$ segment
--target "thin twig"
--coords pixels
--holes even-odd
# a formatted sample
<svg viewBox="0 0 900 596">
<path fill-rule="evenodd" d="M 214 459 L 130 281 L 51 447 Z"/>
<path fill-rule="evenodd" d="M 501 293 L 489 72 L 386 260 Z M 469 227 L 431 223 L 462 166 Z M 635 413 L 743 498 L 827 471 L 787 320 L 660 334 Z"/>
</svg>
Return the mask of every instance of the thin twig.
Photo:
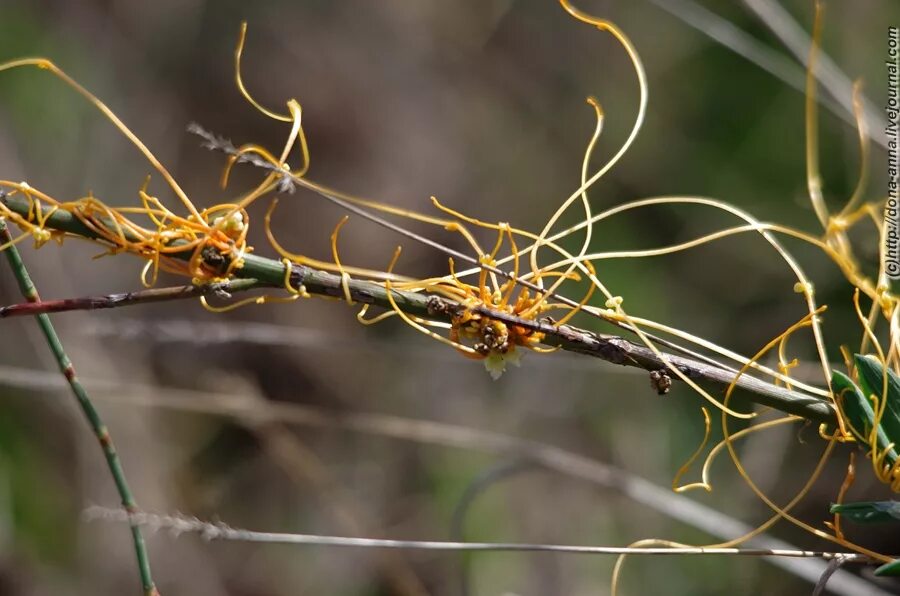
<svg viewBox="0 0 900 596">
<path fill-rule="evenodd" d="M 786 56 L 758 40 L 729 21 L 693 0 L 649 0 L 654 4 L 678 18 L 688 25 L 754 64 L 797 91 L 805 93 L 805 75 L 803 68 Z M 848 89 L 846 97 L 842 95 L 832 79 L 828 79 L 829 90 L 834 97 L 819 95 L 816 100 L 851 126 L 856 126 L 855 114 L 852 103 L 849 99 L 851 93 Z M 867 100 L 867 118 L 878 124 L 878 114 L 872 110 L 871 103 Z M 887 149 L 887 139 L 882 135 L 874 135 L 871 139 L 884 148 Z M 805 50 L 796 56 L 802 64 L 806 58 L 808 42 L 798 44 Z M 815 77 L 825 84 L 826 75 L 818 70 Z M 758 10 L 754 9 L 759 16 L 763 16 Z"/>
<path fill-rule="evenodd" d="M 0 319 L 21 316 L 30 316 L 42 314 L 74 311 L 108 309 L 157 302 L 194 298 L 213 295 L 227 299 L 231 294 L 248 290 L 258 287 L 257 279 L 237 279 L 200 285 L 189 285 L 161 288 L 156 288 L 97 296 L 71 298 L 56 300 L 43 300 L 10 305 L 0 307 Z"/>
<path fill-rule="evenodd" d="M 812 596 L 820 596 L 825 593 L 826 587 L 829 580 L 847 561 L 841 555 L 830 560 L 825 570 L 816 584 L 813 591 Z"/>
<path fill-rule="evenodd" d="M 73 365 L 66 353 L 48 315 L 43 313 L 35 315 L 39 326 L 83 414 L 94 433 L 103 452 L 109 469 L 121 499 L 122 507 L 129 512 L 137 510 L 137 504 L 126 480 L 123 468 L 109 432 L 77 376 Z M 152 579 L 149 560 L 142 534 L 137 524 L 131 523 L 131 530 L 143 591 L 146 596 L 160 596 Z M 9 245 L 5 251 L 8 261 L 23 295 L 29 302 L 36 303 L 40 302 L 40 297 L 28 273 L 20 254 L 14 245 Z M 0 244 L 6 244 L 12 240 L 4 219 L 0 218 Z"/>
<path fill-rule="evenodd" d="M 781 4 L 772 0 L 742 0 L 744 4 L 772 31 L 801 64 L 808 67 L 809 49 L 813 40 Z M 827 55 L 820 50 L 817 59 L 818 65 L 813 75 L 837 102 L 841 104 L 848 113 L 853 114 L 853 83 Z M 883 130 L 887 123 L 880 110 L 875 107 L 870 100 L 864 98 L 863 102 L 865 117 L 869 124 L 869 130 Z M 883 135 L 874 135 L 870 139 L 887 149 L 887 137 Z"/>
<path fill-rule="evenodd" d="M 104 507 L 93 506 L 85 510 L 85 519 L 134 524 L 153 530 L 168 530 L 176 536 L 186 533 L 195 533 L 207 540 L 216 540 L 322 546 L 429 550 L 446 551 L 533 551 L 577 554 L 626 555 L 733 555 L 749 556 L 833 559 L 837 557 L 846 557 L 851 561 L 866 563 L 871 562 L 867 557 L 853 553 L 796 550 L 686 547 L 682 548 L 638 548 L 526 543 L 429 541 L 384 539 L 293 533 L 263 532 L 235 528 L 222 522 L 212 523 L 181 515 L 163 515 L 140 511 L 132 512 Z"/>
<path fill-rule="evenodd" d="M 666 370 L 666 363 L 650 349 L 617 336 L 592 332 L 567 325 L 558 326 L 549 322 L 528 320 L 481 306 L 475 310 L 483 316 L 543 333 L 545 345 L 595 357 L 616 364 L 641 368 L 650 372 Z M 823 399 L 774 385 L 743 373 L 737 380 L 736 386 L 748 390 L 751 401 L 820 423 L 836 423 L 834 407 Z M 450 321 L 460 305 L 443 299 L 414 292 L 391 290 L 394 304 L 412 315 Z M 311 294 L 340 298 L 344 298 L 344 283 L 340 276 L 295 263 L 290 270 L 290 282 L 295 287 L 303 286 Z M 236 277 L 257 279 L 259 286 L 284 287 L 285 266 L 282 262 L 252 254 L 245 254 L 242 267 L 235 270 Z M 666 360 L 690 378 L 711 381 L 721 385 L 729 385 L 736 380 L 732 370 L 681 356 L 663 354 Z M 95 232 L 83 224 L 77 217 L 64 209 L 44 213 L 45 227 L 102 242 Z M 355 302 L 374 305 L 389 309 L 392 305 L 385 287 L 369 281 L 351 280 L 347 283 L 352 298 Z M 0 202 L 9 209 L 24 216 L 44 206 L 31 204 L 23 196 L 0 196 Z M 174 257 L 188 259 L 191 251 L 170 253 Z"/>
</svg>

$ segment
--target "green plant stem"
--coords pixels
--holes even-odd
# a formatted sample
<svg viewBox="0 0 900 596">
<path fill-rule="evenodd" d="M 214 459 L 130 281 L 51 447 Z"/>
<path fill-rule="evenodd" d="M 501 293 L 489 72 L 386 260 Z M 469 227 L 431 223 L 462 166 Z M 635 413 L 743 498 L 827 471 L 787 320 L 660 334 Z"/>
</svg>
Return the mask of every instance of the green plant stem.
<svg viewBox="0 0 900 596">
<path fill-rule="evenodd" d="M 38 324 L 49 346 L 81 409 L 99 443 L 121 499 L 124 510 L 130 514 L 138 511 L 137 504 L 127 483 L 122 465 L 108 430 L 85 390 L 79 381 L 74 368 L 47 314 L 36 314 Z M 141 582 L 146 596 L 158 596 L 158 592 L 152 579 L 148 555 L 140 527 L 132 522 L 131 529 Z M 40 297 L 15 246 L 10 246 L 4 251 L 22 294 L 29 303 L 40 303 Z M 4 244 L 11 239 L 5 220 L 0 217 L 0 244 Z"/>
<path fill-rule="evenodd" d="M 599 358 L 615 364 L 637 367 L 652 372 L 667 369 L 665 362 L 650 349 L 617 336 L 597 333 L 567 325 L 558 326 L 548 321 L 525 320 L 510 314 L 481 307 L 474 309 L 483 316 L 543 333 L 545 345 Z M 745 374 L 740 376 L 735 384 L 748 392 L 748 398 L 757 403 L 819 423 L 837 424 L 833 406 L 825 399 L 777 386 Z M 389 293 L 397 306 L 412 315 L 449 321 L 461 306 L 450 301 L 421 293 L 393 290 Z M 294 287 L 303 286 L 311 294 L 343 299 L 344 293 L 341 276 L 297 264 L 291 266 L 290 281 Z M 250 253 L 243 256 L 243 266 L 234 270 L 235 277 L 255 279 L 260 286 L 283 288 L 286 270 L 282 262 Z M 733 382 L 736 375 L 733 370 L 703 362 L 696 359 L 663 353 L 665 359 L 691 379 L 708 381 L 727 386 Z M 103 242 L 94 231 L 67 210 L 58 210 L 47 214 L 45 228 Z M 374 305 L 392 309 L 387 290 L 383 285 L 368 281 L 350 280 L 348 284 L 351 297 L 355 302 Z M 0 196 L 0 203 L 25 219 L 34 207 L 23 196 Z M 177 258 L 190 259 L 192 251 L 168 255 Z M 126 239 L 137 241 L 125 231 Z"/>
</svg>

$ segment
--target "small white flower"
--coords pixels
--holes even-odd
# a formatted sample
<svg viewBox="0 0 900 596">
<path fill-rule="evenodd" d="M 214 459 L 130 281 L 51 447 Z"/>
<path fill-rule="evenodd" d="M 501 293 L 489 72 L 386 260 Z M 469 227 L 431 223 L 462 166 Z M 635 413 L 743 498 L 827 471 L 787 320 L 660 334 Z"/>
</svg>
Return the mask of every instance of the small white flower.
<svg viewBox="0 0 900 596">
<path fill-rule="evenodd" d="M 501 354 L 492 352 L 484 360 L 484 366 L 489 373 L 493 380 L 499 379 L 505 371 L 505 362 L 503 357 Z"/>
<path fill-rule="evenodd" d="M 35 244 L 38 248 L 44 244 L 52 238 L 51 232 L 47 230 L 40 228 L 35 227 L 31 229 L 31 234 L 35 241 Z"/>
<path fill-rule="evenodd" d="M 811 297 L 814 293 L 814 288 L 813 284 L 808 282 L 804 283 L 798 281 L 794 286 L 794 292 L 801 294 L 804 294 Z"/>
<path fill-rule="evenodd" d="M 223 216 L 215 218 L 212 222 L 213 226 L 221 230 L 230 237 L 238 236 L 243 231 L 245 226 L 243 214 L 240 212 L 236 212 L 227 217 Z"/>
<path fill-rule="evenodd" d="M 623 298 L 620 296 L 613 296 L 606 301 L 605 306 L 610 309 L 618 309 L 623 302 Z"/>
<path fill-rule="evenodd" d="M 491 352 L 484 360 L 484 366 L 491 376 L 493 380 L 499 379 L 506 370 L 506 365 L 511 364 L 518 367 L 521 363 L 522 353 L 512 348 L 505 354 L 497 352 Z"/>
</svg>

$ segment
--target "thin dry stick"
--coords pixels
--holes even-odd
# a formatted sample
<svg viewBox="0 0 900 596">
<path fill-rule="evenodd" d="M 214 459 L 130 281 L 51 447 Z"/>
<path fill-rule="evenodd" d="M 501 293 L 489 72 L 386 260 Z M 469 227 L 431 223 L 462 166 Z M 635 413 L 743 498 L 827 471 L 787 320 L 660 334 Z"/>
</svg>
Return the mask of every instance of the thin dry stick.
<svg viewBox="0 0 900 596">
<path fill-rule="evenodd" d="M 654 4 L 718 43 L 761 68 L 790 87 L 802 93 L 806 92 L 805 73 L 802 67 L 780 52 L 775 50 L 709 9 L 693 0 L 649 0 Z M 856 126 L 856 121 L 852 102 L 838 93 L 834 98 L 827 96 L 817 96 L 817 101 L 851 126 Z M 887 138 L 877 135 L 871 139 L 883 147 L 887 149 Z M 816 76 L 825 85 L 823 73 L 817 71 Z M 874 118 L 877 114 L 870 111 L 867 117 Z M 808 41 L 800 47 L 808 48 Z M 871 106 L 867 99 L 866 104 Z"/>
<path fill-rule="evenodd" d="M 76 311 L 108 309 L 134 305 L 210 296 L 229 299 L 231 294 L 257 288 L 259 283 L 254 279 L 236 279 L 202 285 L 189 285 L 161 288 L 156 288 L 95 296 L 50 300 L 42 300 L 4 306 L 0 306 L 0 319 L 22 316 L 32 316 L 43 314 Z"/>
<path fill-rule="evenodd" d="M 847 562 L 844 558 L 840 556 L 830 560 L 825 570 L 816 584 L 813 591 L 812 596 L 820 596 L 825 593 L 828 582 L 835 573 L 839 571 L 842 566 Z"/>
<path fill-rule="evenodd" d="M 322 546 L 431 550 L 446 551 L 531 551 L 579 554 L 627 555 L 715 555 L 772 556 L 798 558 L 817 558 L 829 560 L 839 557 L 846 557 L 851 561 L 869 563 L 868 557 L 853 553 L 818 551 L 769 549 L 707 548 L 700 547 L 652 548 L 608 547 L 554 544 L 430 541 L 381 539 L 293 533 L 261 532 L 235 528 L 221 522 L 213 523 L 186 516 L 157 514 L 141 511 L 129 513 L 120 509 L 94 506 L 85 510 L 85 517 L 89 520 L 95 520 L 134 524 L 154 530 L 168 530 L 177 536 L 184 533 L 197 533 L 207 540 L 217 540 Z"/>
<path fill-rule="evenodd" d="M 106 459 L 107 464 L 119 494 L 124 510 L 130 512 L 137 510 L 137 503 L 128 485 L 121 463 L 109 432 L 76 374 L 73 364 L 67 355 L 59 338 L 47 314 L 37 314 L 36 318 L 40 328 L 84 416 L 94 433 Z M 142 534 L 137 524 L 131 523 L 131 530 L 143 591 L 146 596 L 160 596 L 152 579 L 149 560 Z M 30 302 L 40 302 L 40 297 L 15 246 L 8 246 L 5 253 L 23 296 Z M 6 244 L 12 240 L 4 219 L 0 217 L 0 244 Z"/>
<path fill-rule="evenodd" d="M 543 333 L 546 345 L 602 359 L 615 364 L 637 367 L 651 372 L 667 370 L 666 364 L 650 349 L 617 336 L 592 332 L 567 325 L 558 326 L 546 321 L 529 320 L 481 306 L 474 309 L 478 314 L 512 325 L 516 325 Z M 820 423 L 836 424 L 835 408 L 826 400 L 797 391 L 780 387 L 743 373 L 737 380 L 736 385 L 748 391 L 748 397 L 755 402 Z M 441 298 L 405 291 L 391 290 L 391 296 L 398 307 L 413 315 L 450 321 L 461 305 Z M 308 293 L 344 299 L 344 280 L 337 275 L 296 264 L 291 266 L 290 283 L 295 287 L 304 286 Z M 244 266 L 235 270 L 236 277 L 256 279 L 263 287 L 284 287 L 285 266 L 282 262 L 247 253 L 243 258 Z M 727 386 L 735 381 L 735 371 L 686 357 L 664 354 L 665 358 L 689 378 L 706 380 Z M 97 234 L 67 210 L 46 212 L 45 228 L 97 240 Z M 351 279 L 347 284 L 353 301 L 391 308 L 388 292 L 381 284 Z M 44 207 L 30 204 L 23 196 L 0 196 L 0 202 L 12 211 L 27 216 L 30 210 Z M 191 256 L 188 252 L 170 255 L 186 259 Z"/>
<path fill-rule="evenodd" d="M 785 8 L 773 0 L 742 0 L 744 4 L 775 34 L 801 64 L 808 67 L 809 49 L 813 43 L 812 38 L 793 18 Z M 828 56 L 820 52 L 817 59 L 819 64 L 813 75 L 836 101 L 840 103 L 849 114 L 853 114 L 853 83 Z M 887 124 L 881 111 L 874 106 L 868 99 L 863 99 L 865 117 L 869 124 L 870 130 L 883 130 Z M 887 137 L 883 135 L 873 135 L 870 139 L 887 149 Z"/>
</svg>

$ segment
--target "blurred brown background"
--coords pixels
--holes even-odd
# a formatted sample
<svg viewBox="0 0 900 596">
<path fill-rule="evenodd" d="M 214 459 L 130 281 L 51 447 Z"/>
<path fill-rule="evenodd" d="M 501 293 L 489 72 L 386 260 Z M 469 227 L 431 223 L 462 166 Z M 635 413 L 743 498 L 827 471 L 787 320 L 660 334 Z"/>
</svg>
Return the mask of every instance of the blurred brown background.
<svg viewBox="0 0 900 596">
<path fill-rule="evenodd" d="M 184 128 L 192 120 L 236 141 L 279 147 L 287 130 L 250 109 L 233 83 L 232 53 L 241 19 L 250 22 L 243 72 L 249 89 L 268 107 L 298 97 L 312 154 L 310 177 L 349 192 L 428 212 L 430 195 L 476 218 L 537 230 L 578 184 L 582 153 L 595 123 L 584 98 L 596 95 L 608 116 L 594 164 L 615 153 L 633 124 L 638 95 L 634 71 L 614 39 L 571 19 L 552 1 L 161 1 L 153 2 L 6 0 L 0 4 L 0 59 L 46 55 L 109 104 L 171 170 L 199 206 L 229 200 L 261 175 L 242 165 L 225 192 L 217 184 L 225 158 L 207 151 Z M 643 374 L 566 354 L 526 355 L 522 365 L 494 383 L 483 369 L 392 319 L 370 329 L 356 324 L 353 311 L 338 301 L 310 300 L 214 315 L 186 302 L 54 317 L 64 342 L 109 425 L 139 502 L 145 510 L 182 513 L 258 530 L 441 540 L 454 538 L 452 518 L 474 481 L 511 462 L 474 439 L 454 447 L 347 428 L 346 418 L 320 425 L 290 423 L 282 412 L 267 418 L 268 404 L 295 404 L 346 416 L 361 412 L 435 421 L 510 435 L 570 450 L 665 486 L 703 437 L 700 398 L 681 386 L 658 399 Z M 759 217 L 819 233 L 806 193 L 802 95 L 652 3 L 593 1 L 581 8 L 615 22 L 631 37 L 646 65 L 650 90 L 648 119 L 632 150 L 591 192 L 595 210 L 646 196 L 683 194 L 719 197 Z M 0 594 L 134 594 L 139 586 L 126 527 L 81 520 L 84 507 L 118 502 L 100 453 L 60 379 L 32 320 L 0 321 Z M 462 594 L 579 594 L 607 594 L 614 558 L 534 553 L 399 552 L 212 542 L 162 531 L 148 536 L 155 577 L 162 594 L 287 595 Z M 672 257 L 604 263 L 598 273 L 631 313 L 663 321 L 750 355 L 805 312 L 786 269 L 757 238 L 739 237 Z M 22 69 L 0 74 L 0 178 L 27 181 L 62 200 L 93 194 L 114 205 L 132 205 L 149 166 L 91 106 L 46 73 Z M 619 545 L 650 536 L 701 544 L 720 540 L 623 496 L 622 492 L 535 467 L 488 485 L 468 506 L 462 535 L 466 540 Z M 812 585 L 760 559 L 661 556 L 627 561 L 622 588 L 625 594 L 791 594 L 811 592 Z M 851 78 L 862 77 L 876 107 L 885 95 L 885 24 L 900 17 L 891 0 L 826 4 L 824 48 Z M 98 247 L 74 240 L 22 253 L 45 299 L 138 289 L 140 262 L 129 257 L 93 259 Z M 749 471 L 777 502 L 786 502 L 799 488 L 823 448 L 813 428 L 782 427 L 740 443 Z M 592 250 L 650 249 L 737 223 L 704 208 L 669 207 L 638 211 L 596 228 Z M 341 213 L 314 196 L 298 193 L 280 202 L 275 232 L 287 249 L 330 260 L 328 238 Z M 827 197 L 838 206 L 853 192 L 859 163 L 855 128 L 823 109 L 821 143 Z M 813 278 L 821 301 L 832 305 L 825 320 L 830 350 L 858 341 L 846 283 L 833 265 L 803 246 L 791 244 Z M 767 518 L 767 510 L 742 483 L 725 457 L 713 468 L 714 493 L 689 496 L 754 526 Z M 383 269 L 399 238 L 356 217 L 341 235 L 342 261 Z M 842 448 L 797 514 L 820 525 L 841 481 L 848 450 Z M 788 54 L 761 20 L 742 3 L 707 3 L 710 8 L 773 49 Z M 399 269 L 421 275 L 446 272 L 446 257 L 406 241 Z M 890 553 L 900 549 L 890 531 L 849 528 L 849 534 Z M 873 145 L 870 199 L 884 194 L 886 154 Z M 783 523 L 770 533 L 805 548 L 829 547 Z M 864 470 L 851 498 L 888 498 Z M 813 4 L 791 0 L 784 7 L 809 31 Z M 1 303 L 19 302 L 11 276 L 0 272 Z M 864 258 L 878 254 L 873 236 L 858 237 Z M 253 238 L 259 254 L 270 254 L 258 228 Z M 453 236 L 413 226 L 457 247 Z M 796 356 L 810 359 L 809 345 L 796 341 Z M 237 404 L 244 413 L 233 417 L 215 411 Z M 575 323 L 609 332 L 587 317 Z M 151 188 L 167 198 L 157 175 Z M 264 205 L 252 211 L 259 228 Z"/>
</svg>

